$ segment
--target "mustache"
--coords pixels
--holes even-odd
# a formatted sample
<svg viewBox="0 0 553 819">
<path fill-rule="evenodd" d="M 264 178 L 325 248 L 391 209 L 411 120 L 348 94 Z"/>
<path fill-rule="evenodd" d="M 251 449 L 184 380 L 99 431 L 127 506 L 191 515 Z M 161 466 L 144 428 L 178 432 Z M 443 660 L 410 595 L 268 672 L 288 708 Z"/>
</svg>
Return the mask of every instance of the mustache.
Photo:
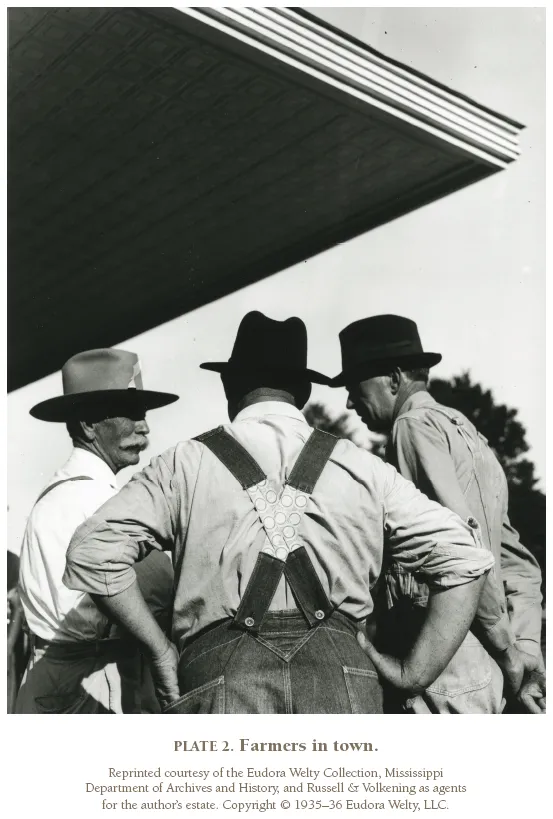
<svg viewBox="0 0 553 819">
<path fill-rule="evenodd" d="M 146 450 L 149 446 L 149 442 L 148 437 L 140 440 L 125 444 L 121 446 L 121 449 L 126 450 L 136 450 L 142 452 Z"/>
</svg>

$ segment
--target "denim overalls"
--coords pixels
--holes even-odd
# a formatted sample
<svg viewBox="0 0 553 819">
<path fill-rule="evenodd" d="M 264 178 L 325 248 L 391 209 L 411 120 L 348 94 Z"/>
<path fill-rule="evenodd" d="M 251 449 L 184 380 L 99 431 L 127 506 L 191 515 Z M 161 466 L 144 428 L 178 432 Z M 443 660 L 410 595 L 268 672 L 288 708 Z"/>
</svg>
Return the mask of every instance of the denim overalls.
<svg viewBox="0 0 553 819">
<path fill-rule="evenodd" d="M 357 624 L 331 605 L 302 542 L 299 526 L 308 500 L 338 439 L 315 429 L 301 452 L 279 495 L 269 487 L 266 476 L 257 463 L 241 445 L 220 427 L 196 439 L 214 453 L 239 482 L 257 511 L 267 536 L 235 616 L 213 625 L 186 646 L 179 660 L 179 686 L 182 696 L 166 709 L 164 713 L 382 713 L 382 690 L 374 666 L 356 641 Z M 272 598 L 283 575 L 291 589 L 298 608 L 284 611 L 269 611 Z"/>
</svg>

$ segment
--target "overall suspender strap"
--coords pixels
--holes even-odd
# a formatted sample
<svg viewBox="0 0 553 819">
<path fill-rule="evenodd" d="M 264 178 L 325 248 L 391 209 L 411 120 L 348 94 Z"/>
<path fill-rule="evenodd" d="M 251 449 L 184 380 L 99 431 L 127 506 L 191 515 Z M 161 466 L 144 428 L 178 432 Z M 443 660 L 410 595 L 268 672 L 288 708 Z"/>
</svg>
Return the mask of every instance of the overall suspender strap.
<svg viewBox="0 0 553 819">
<path fill-rule="evenodd" d="M 333 612 L 333 607 L 324 590 L 310 558 L 304 546 L 300 546 L 289 553 L 284 570 L 286 579 L 290 586 L 298 607 L 311 627 L 325 619 Z M 319 478 L 338 441 L 337 437 L 319 430 L 314 430 L 301 452 L 287 480 L 286 484 L 302 492 L 311 495 Z"/>
<path fill-rule="evenodd" d="M 328 433 L 315 429 L 304 446 L 288 478 L 286 483 L 302 492 L 311 494 L 330 456 L 336 445 L 338 438 Z"/>
<path fill-rule="evenodd" d="M 202 443 L 212 451 L 240 483 L 243 489 L 247 489 L 265 480 L 266 476 L 257 463 L 240 443 L 226 432 L 223 427 L 219 427 L 197 437 L 196 440 Z"/>
<path fill-rule="evenodd" d="M 234 619 L 234 623 L 246 629 L 256 633 L 271 603 L 284 570 L 284 562 L 262 551 L 258 556 L 255 566 Z M 260 486 L 266 484 L 266 475 L 258 464 L 241 444 L 225 431 L 223 427 L 219 427 L 199 436 L 195 439 L 206 446 L 224 465 L 244 489 L 256 491 Z M 257 511 L 261 508 L 260 501 L 255 502 L 250 491 L 249 495 Z"/>
<path fill-rule="evenodd" d="M 314 430 L 301 452 L 279 496 L 268 485 L 266 476 L 257 463 L 241 445 L 221 427 L 195 439 L 208 447 L 247 491 L 265 530 L 268 541 L 259 555 L 234 619 L 235 624 L 257 634 L 284 572 L 297 604 L 310 626 L 316 625 L 330 614 L 333 608 L 326 595 L 306 550 L 297 540 L 297 529 L 311 493 L 338 439 L 319 430 Z"/>
<path fill-rule="evenodd" d="M 301 546 L 289 554 L 284 569 L 285 576 L 298 606 L 310 627 L 314 626 L 329 617 L 334 608 L 324 590 L 310 558 L 304 546 Z"/>
<path fill-rule="evenodd" d="M 247 585 L 243 596 L 234 618 L 234 624 L 252 633 L 257 634 L 274 596 L 285 569 L 285 563 L 267 553 L 262 551 L 258 556 L 254 569 Z"/>
<path fill-rule="evenodd" d="M 49 486 L 41 493 L 35 502 L 35 504 L 39 502 L 43 498 L 51 491 L 60 485 L 69 482 L 73 481 L 88 480 L 92 480 L 92 478 L 88 476 L 78 476 L 60 480 Z"/>
</svg>

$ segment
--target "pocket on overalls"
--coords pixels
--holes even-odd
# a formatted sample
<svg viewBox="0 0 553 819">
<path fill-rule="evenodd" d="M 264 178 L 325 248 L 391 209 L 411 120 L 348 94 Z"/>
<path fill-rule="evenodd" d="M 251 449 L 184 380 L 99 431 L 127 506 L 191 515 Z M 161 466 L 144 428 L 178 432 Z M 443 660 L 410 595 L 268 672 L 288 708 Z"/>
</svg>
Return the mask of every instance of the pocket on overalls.
<svg viewBox="0 0 553 819">
<path fill-rule="evenodd" d="M 368 669 L 362 669 L 344 666 L 343 670 L 346 688 L 351 708 L 352 714 L 383 713 L 383 696 L 382 687 L 376 672 Z"/>
<path fill-rule="evenodd" d="M 216 679 L 197 688 L 185 694 L 164 708 L 162 712 L 164 714 L 170 713 L 179 714 L 194 714 L 198 713 L 211 714 L 221 714 L 225 713 L 225 686 L 224 677 L 221 676 Z"/>
</svg>

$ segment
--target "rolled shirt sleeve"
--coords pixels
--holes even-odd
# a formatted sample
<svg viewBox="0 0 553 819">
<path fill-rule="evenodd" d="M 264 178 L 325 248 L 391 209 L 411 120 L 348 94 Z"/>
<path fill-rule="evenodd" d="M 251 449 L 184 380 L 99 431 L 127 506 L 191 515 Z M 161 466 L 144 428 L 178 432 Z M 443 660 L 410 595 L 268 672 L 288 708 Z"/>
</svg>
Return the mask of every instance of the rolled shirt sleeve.
<svg viewBox="0 0 553 819">
<path fill-rule="evenodd" d="M 390 466 L 385 465 L 387 470 L 387 489 L 384 499 L 385 523 L 385 541 L 389 556 L 407 571 L 417 574 L 431 588 L 449 588 L 467 583 L 490 570 L 494 564 L 494 558 L 490 551 L 483 547 L 477 531 L 472 528 L 454 512 L 436 502 L 430 500 L 409 481 L 405 479 Z"/>
<path fill-rule="evenodd" d="M 114 596 L 125 590 L 135 582 L 136 576 L 133 565 L 154 549 L 172 550 L 178 514 L 178 495 L 174 486 L 174 449 L 151 460 L 150 465 L 132 477 L 119 493 L 109 500 L 90 518 L 75 531 L 68 548 L 63 582 L 68 588 L 106 596 Z"/>
</svg>

